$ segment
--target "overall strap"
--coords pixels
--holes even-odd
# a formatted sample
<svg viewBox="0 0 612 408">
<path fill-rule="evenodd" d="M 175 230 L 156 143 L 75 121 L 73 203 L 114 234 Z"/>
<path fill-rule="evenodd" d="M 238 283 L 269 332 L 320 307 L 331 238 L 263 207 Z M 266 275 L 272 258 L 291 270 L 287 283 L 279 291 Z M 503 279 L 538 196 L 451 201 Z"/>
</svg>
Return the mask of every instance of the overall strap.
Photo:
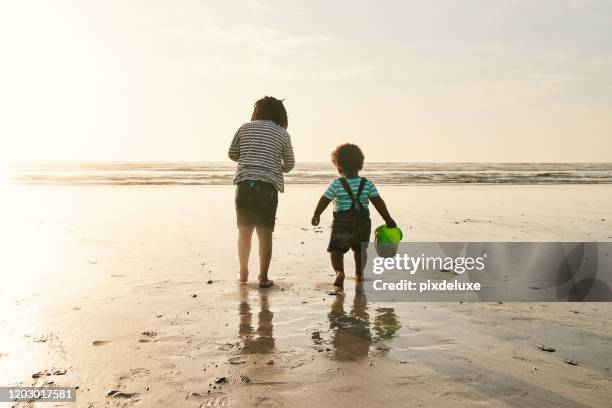
<svg viewBox="0 0 612 408">
<path fill-rule="evenodd" d="M 365 207 L 363 205 L 359 200 L 359 196 L 360 197 L 364 189 L 367 179 L 364 177 L 362 177 L 358 188 L 357 197 L 354 196 L 348 182 L 345 178 L 338 178 L 343 187 L 350 197 L 352 201 L 351 209 L 356 210 L 356 202 L 361 209 L 365 211 Z"/>
<path fill-rule="evenodd" d="M 363 192 L 365 186 L 368 180 L 364 177 L 362 177 L 360 183 L 359 188 L 358 186 L 357 199 L 358 201 L 362 207 L 363 208 L 360 201 L 359 202 L 359 198 Z"/>
</svg>

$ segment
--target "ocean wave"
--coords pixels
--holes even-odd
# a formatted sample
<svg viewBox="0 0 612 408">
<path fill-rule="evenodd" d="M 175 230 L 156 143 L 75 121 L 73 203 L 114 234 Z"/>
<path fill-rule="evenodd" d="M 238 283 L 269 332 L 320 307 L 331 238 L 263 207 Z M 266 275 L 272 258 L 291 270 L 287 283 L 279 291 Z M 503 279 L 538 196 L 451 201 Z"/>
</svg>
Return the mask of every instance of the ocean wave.
<svg viewBox="0 0 612 408">
<path fill-rule="evenodd" d="M 612 163 L 368 163 L 361 173 L 379 184 L 395 185 L 434 184 L 612 184 Z M 231 185 L 235 170 L 235 164 L 219 162 L 196 163 L 191 162 L 89 162 L 87 163 L 34 163 L 17 165 L 12 168 L 13 178 L 16 182 L 24 184 L 52 185 Z M 334 167 L 326 163 L 299 163 L 293 172 L 285 175 L 286 184 L 326 184 L 339 175 Z"/>
</svg>

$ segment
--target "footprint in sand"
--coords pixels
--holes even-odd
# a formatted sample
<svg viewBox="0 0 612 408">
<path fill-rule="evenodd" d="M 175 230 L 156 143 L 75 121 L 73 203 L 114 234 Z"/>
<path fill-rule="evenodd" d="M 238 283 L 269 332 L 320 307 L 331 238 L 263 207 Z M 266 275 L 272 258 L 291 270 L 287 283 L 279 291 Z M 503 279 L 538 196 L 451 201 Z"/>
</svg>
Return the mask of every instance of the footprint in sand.
<svg viewBox="0 0 612 408">
<path fill-rule="evenodd" d="M 121 399 L 133 399 L 140 400 L 140 394 L 136 393 L 128 392 L 125 390 L 128 384 L 132 383 L 136 378 L 143 378 L 148 376 L 152 373 L 149 369 L 143 368 L 133 368 L 124 373 L 119 376 L 117 385 L 112 389 L 106 393 L 106 398 Z"/>
<path fill-rule="evenodd" d="M 56 334 L 52 333 L 45 333 L 33 338 L 33 342 L 39 343 L 43 343 L 48 341 L 57 340 L 58 338 Z"/>
<path fill-rule="evenodd" d="M 334 392 L 345 393 L 349 393 L 354 391 L 356 389 L 352 386 L 348 385 L 338 385 L 340 386 L 331 387 L 330 390 Z"/>
<path fill-rule="evenodd" d="M 142 332 L 142 335 L 147 337 L 149 338 L 143 338 L 139 339 L 139 342 L 142 343 L 146 343 L 150 342 L 157 337 L 158 333 L 155 331 L 151 330 L 147 330 Z"/>
<path fill-rule="evenodd" d="M 228 360 L 229 364 L 236 365 L 242 364 L 246 363 L 246 360 L 238 356 L 234 356 L 236 357 L 230 357 Z"/>
<path fill-rule="evenodd" d="M 425 377 L 421 375 L 411 375 L 407 376 L 403 376 L 399 377 L 400 381 L 395 383 L 396 385 L 401 386 L 411 386 L 421 384 L 425 382 Z"/>
<path fill-rule="evenodd" d="M 58 376 L 67 374 L 67 370 L 65 369 L 60 369 L 56 370 L 50 369 L 52 370 L 43 370 L 32 374 L 32 378 L 40 378 L 44 376 Z"/>
<path fill-rule="evenodd" d="M 115 398 L 127 399 L 138 398 L 140 395 L 137 393 L 129 393 L 118 390 L 112 390 L 107 392 L 106 396 L 108 397 Z"/>
</svg>

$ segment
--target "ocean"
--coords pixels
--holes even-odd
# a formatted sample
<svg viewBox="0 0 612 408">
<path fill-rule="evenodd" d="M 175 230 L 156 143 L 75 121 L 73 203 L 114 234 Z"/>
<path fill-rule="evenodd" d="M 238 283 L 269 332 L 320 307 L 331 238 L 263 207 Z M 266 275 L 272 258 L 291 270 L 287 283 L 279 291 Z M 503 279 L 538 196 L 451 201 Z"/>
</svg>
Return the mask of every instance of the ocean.
<svg viewBox="0 0 612 408">
<path fill-rule="evenodd" d="M 612 184 L 612 163 L 368 163 L 361 173 L 379 184 L 391 185 L 489 184 Z M 35 163 L 15 165 L 11 168 L 13 181 L 23 184 L 64 185 L 231 185 L 236 165 L 230 162 L 84 162 L 82 163 Z M 338 175 L 331 163 L 298 163 L 295 169 L 285 176 L 286 184 L 325 184 Z"/>
</svg>

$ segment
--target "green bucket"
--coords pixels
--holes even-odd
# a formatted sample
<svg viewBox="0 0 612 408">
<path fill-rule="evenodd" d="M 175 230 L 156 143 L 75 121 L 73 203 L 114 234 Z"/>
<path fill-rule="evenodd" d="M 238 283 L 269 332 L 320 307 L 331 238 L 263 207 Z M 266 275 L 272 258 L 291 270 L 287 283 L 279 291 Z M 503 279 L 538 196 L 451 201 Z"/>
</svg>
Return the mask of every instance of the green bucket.
<svg viewBox="0 0 612 408">
<path fill-rule="evenodd" d="M 375 229 L 375 241 L 376 249 L 378 256 L 383 257 L 392 257 L 396 255 L 398 246 L 400 242 L 403 237 L 402 231 L 398 228 L 390 228 L 383 224 Z"/>
</svg>

